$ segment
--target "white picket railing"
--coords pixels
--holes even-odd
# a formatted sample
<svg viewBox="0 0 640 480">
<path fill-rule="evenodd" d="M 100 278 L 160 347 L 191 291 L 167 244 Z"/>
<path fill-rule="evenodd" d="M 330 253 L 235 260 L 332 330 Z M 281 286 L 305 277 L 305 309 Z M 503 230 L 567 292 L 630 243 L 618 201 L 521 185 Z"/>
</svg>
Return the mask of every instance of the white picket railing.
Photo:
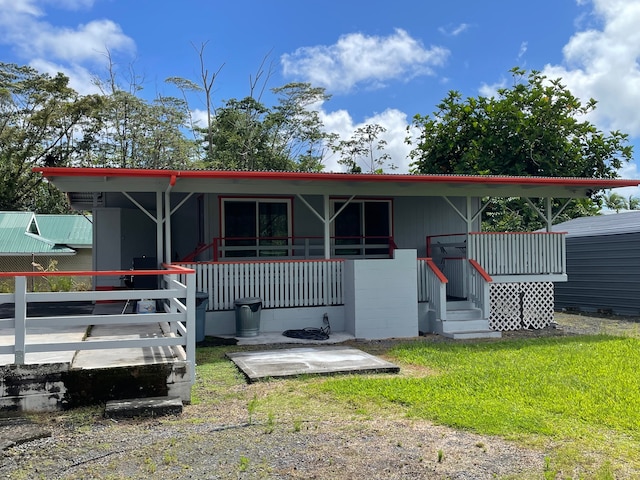
<svg viewBox="0 0 640 480">
<path fill-rule="evenodd" d="M 15 305 L 13 318 L 0 319 L 0 329 L 12 329 L 14 333 L 14 345 L 0 345 L 0 354 L 13 354 L 15 364 L 24 364 L 26 353 L 37 352 L 45 352 L 176 346 L 184 346 L 192 383 L 195 379 L 195 349 L 196 339 L 195 324 L 195 276 L 192 270 L 176 266 L 166 265 L 167 270 L 136 271 L 136 275 L 161 275 L 163 280 L 161 288 L 150 290 L 120 290 L 98 291 L 56 292 L 27 292 L 27 278 L 35 276 L 115 276 L 131 275 L 131 271 L 87 272 L 9 273 L 1 273 L 2 277 L 14 279 L 14 292 L 0 294 L 0 303 L 11 303 Z M 54 332 L 56 327 L 84 326 L 105 324 L 114 325 L 131 325 L 154 324 L 168 323 L 172 335 L 150 338 L 62 342 L 55 340 L 39 343 L 27 342 L 28 330 L 43 327 L 51 328 Z M 102 315 L 27 317 L 27 307 L 28 303 L 51 302 L 85 302 L 142 299 L 161 300 L 165 306 L 165 313 Z"/>
<path fill-rule="evenodd" d="M 483 268 L 474 260 L 470 259 L 468 262 L 469 277 L 468 298 L 476 307 L 480 308 L 483 314 L 483 318 L 488 319 L 490 315 L 490 284 L 492 280 L 491 278 Z"/>
<path fill-rule="evenodd" d="M 566 273 L 566 251 L 565 234 L 553 232 L 511 233 L 496 233 L 482 232 L 468 234 L 467 257 L 477 261 L 489 275 L 550 275 Z"/>
<path fill-rule="evenodd" d="M 417 272 L 418 278 L 418 302 L 428 302 L 431 309 L 435 311 L 437 319 L 446 320 L 447 279 L 435 264 L 431 258 L 422 258 L 418 260 Z"/>
<path fill-rule="evenodd" d="M 263 308 L 276 308 L 339 305 L 343 304 L 343 260 L 302 260 L 292 261 L 283 260 L 277 261 L 180 263 L 181 266 L 196 270 L 196 289 L 209 294 L 209 310 L 234 310 L 234 301 L 239 298 L 248 297 L 256 297 L 262 300 Z"/>
</svg>

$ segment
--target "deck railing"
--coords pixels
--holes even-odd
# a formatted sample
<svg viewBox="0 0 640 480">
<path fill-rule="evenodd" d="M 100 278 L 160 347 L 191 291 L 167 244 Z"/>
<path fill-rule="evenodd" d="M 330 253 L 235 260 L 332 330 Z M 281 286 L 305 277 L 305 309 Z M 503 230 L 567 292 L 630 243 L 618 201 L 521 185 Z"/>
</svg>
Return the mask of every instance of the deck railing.
<svg viewBox="0 0 640 480">
<path fill-rule="evenodd" d="M 195 276 L 193 270 L 174 265 L 163 265 L 167 270 L 135 270 L 135 275 L 152 275 L 159 276 L 163 279 L 160 289 L 58 292 L 27 292 L 27 277 L 46 276 L 125 276 L 133 274 L 130 270 L 102 272 L 48 272 L 44 273 L 22 272 L 2 272 L 0 276 L 6 279 L 14 278 L 14 292 L 0 294 L 0 303 L 14 303 L 14 318 L 0 319 L 0 329 L 14 329 L 14 345 L 0 345 L 0 354 L 12 354 L 16 364 L 24 364 L 26 353 L 45 352 L 177 346 L 184 346 L 192 383 L 195 379 Z M 28 343 L 29 329 L 45 327 L 49 328 L 98 325 L 141 325 L 154 323 L 167 325 L 168 330 L 163 337 L 151 338 L 62 342 L 52 341 L 44 343 Z M 164 312 L 143 314 L 92 315 L 27 317 L 27 307 L 29 303 L 50 302 L 83 302 L 140 300 L 138 299 L 160 300 L 165 305 Z"/>
<path fill-rule="evenodd" d="M 438 263 L 462 258 L 475 259 L 490 276 L 506 276 L 527 275 L 531 276 L 546 275 L 566 275 L 566 251 L 565 234 L 560 232 L 513 232 L 509 233 L 489 232 L 474 232 L 467 234 L 456 234 L 432 236 L 427 238 L 427 248 L 430 256 Z"/>
<path fill-rule="evenodd" d="M 324 237 L 318 236 L 292 236 L 288 237 L 216 237 L 208 244 L 199 245 L 179 263 L 192 263 L 198 261 L 224 261 L 275 260 L 294 259 L 298 260 L 323 259 L 325 255 L 324 242 Z M 330 241 L 330 256 L 340 258 L 391 258 L 393 251 L 396 247 L 392 236 L 331 236 Z"/>
<path fill-rule="evenodd" d="M 550 275 L 566 273 L 566 251 L 565 234 L 560 232 L 502 233 L 470 233 L 468 239 L 468 258 L 476 259 L 489 275 Z"/>
<path fill-rule="evenodd" d="M 468 299 L 477 307 L 481 309 L 483 316 L 483 318 L 488 319 L 490 315 L 490 285 L 492 279 L 476 260 L 471 259 L 468 261 L 470 274 L 469 277 L 469 288 Z"/>
<path fill-rule="evenodd" d="M 184 267 L 195 270 L 197 290 L 207 292 L 209 296 L 209 310 L 232 310 L 236 299 L 244 297 L 260 297 L 264 308 L 302 307 L 343 304 L 343 260 L 332 260 L 291 260 L 223 262 L 179 263 Z"/>
<path fill-rule="evenodd" d="M 418 262 L 417 272 L 418 276 L 418 302 L 428 302 L 431 310 L 435 310 L 436 318 L 446 320 L 446 305 L 447 295 L 446 288 L 448 281 L 444 274 L 440 270 L 431 258 L 420 258 Z"/>
</svg>

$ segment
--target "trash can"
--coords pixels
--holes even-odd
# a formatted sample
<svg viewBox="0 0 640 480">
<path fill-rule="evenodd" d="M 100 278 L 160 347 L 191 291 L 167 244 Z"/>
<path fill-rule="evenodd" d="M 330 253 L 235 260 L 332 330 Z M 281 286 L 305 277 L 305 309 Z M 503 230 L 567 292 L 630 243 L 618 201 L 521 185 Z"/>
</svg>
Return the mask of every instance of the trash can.
<svg viewBox="0 0 640 480">
<path fill-rule="evenodd" d="M 260 327 L 260 314 L 262 306 L 262 302 L 261 298 L 253 297 L 242 298 L 236 299 L 234 303 L 235 307 L 236 325 L 236 335 L 242 337 L 249 337 L 258 335 Z"/>
<path fill-rule="evenodd" d="M 196 342 L 202 342 L 205 338 L 205 329 L 206 311 L 208 304 L 208 292 L 196 292 Z"/>
</svg>

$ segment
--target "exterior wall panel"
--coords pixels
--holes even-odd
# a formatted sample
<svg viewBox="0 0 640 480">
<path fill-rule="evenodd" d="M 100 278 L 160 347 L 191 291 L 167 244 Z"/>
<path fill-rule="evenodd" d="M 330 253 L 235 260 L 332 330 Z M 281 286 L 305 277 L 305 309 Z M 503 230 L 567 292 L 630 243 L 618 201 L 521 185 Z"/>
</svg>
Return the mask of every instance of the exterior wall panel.
<svg viewBox="0 0 640 480">
<path fill-rule="evenodd" d="M 555 284 L 555 303 L 557 308 L 575 309 L 586 312 L 609 311 L 616 314 L 632 315 L 640 314 L 640 232 L 634 233 L 572 237 L 567 237 L 567 266 L 568 282 Z"/>
</svg>

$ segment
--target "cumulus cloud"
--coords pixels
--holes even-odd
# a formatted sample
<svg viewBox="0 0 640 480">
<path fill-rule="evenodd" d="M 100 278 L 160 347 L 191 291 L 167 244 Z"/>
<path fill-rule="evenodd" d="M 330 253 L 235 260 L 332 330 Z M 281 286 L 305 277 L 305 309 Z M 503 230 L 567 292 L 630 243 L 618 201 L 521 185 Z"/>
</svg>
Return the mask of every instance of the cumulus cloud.
<svg viewBox="0 0 640 480">
<path fill-rule="evenodd" d="M 71 28 L 56 27 L 47 21 L 46 8 L 62 8 L 71 10 L 93 6 L 94 0 L 20 0 L 0 0 L 0 43 L 10 46 L 33 66 L 58 62 L 62 67 L 62 71 L 76 71 L 83 74 L 81 65 L 85 63 L 105 64 L 105 52 L 121 52 L 132 54 L 135 49 L 135 42 L 124 33 L 118 25 L 109 20 L 97 20 Z"/>
<path fill-rule="evenodd" d="M 413 38 L 404 30 L 398 28 L 393 34 L 386 37 L 364 35 L 360 33 L 354 33 L 342 36 L 334 45 L 324 45 L 298 48 L 294 53 L 282 55 L 281 60 L 284 76 L 301 78 L 315 85 L 324 87 L 330 91 L 348 91 L 360 84 L 369 88 L 378 88 L 391 80 L 408 79 L 423 75 L 433 75 L 433 67 L 442 66 L 450 53 L 446 48 L 435 46 L 426 49 L 420 41 Z"/>
<path fill-rule="evenodd" d="M 546 65 L 542 72 L 550 78 L 561 78 L 571 92 L 584 102 L 594 97 L 598 102 L 596 110 L 589 119 L 605 131 L 614 129 L 624 131 L 635 137 L 640 136 L 640 68 L 638 61 L 640 54 L 640 3 L 636 0 L 592 0 L 593 13 L 599 27 L 586 28 L 573 35 L 563 50 L 564 61 L 562 65 Z"/>
<path fill-rule="evenodd" d="M 348 140 L 358 128 L 363 127 L 368 124 L 378 124 L 387 130 L 379 136 L 387 142 L 383 152 L 390 155 L 392 164 L 396 167 L 395 173 L 407 173 L 409 169 L 408 154 L 412 147 L 404 143 L 408 121 L 406 113 L 396 109 L 388 109 L 383 112 L 364 119 L 365 120 L 357 124 L 346 110 L 327 112 L 320 110 L 321 118 L 326 130 L 339 134 L 341 140 Z M 338 154 L 331 154 L 324 158 L 325 171 L 341 172 L 346 170 L 345 166 L 338 163 L 340 158 Z M 391 172 L 391 168 L 384 168 L 386 172 Z"/>
</svg>

